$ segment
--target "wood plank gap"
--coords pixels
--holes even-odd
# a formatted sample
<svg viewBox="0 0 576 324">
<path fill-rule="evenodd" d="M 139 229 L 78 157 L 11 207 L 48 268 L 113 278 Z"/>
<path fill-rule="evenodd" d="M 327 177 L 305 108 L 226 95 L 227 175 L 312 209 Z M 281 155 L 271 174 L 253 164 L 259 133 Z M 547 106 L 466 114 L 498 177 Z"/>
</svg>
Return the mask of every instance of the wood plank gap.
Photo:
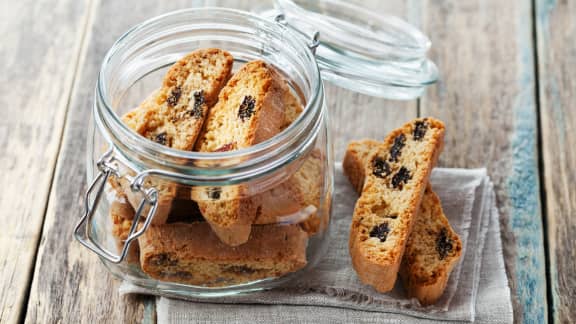
<svg viewBox="0 0 576 324">
<path fill-rule="evenodd" d="M 540 72 L 539 67 L 540 59 L 538 51 L 539 43 L 537 28 L 537 5 L 536 0 L 532 0 L 532 26 L 533 48 L 535 83 L 535 95 L 536 117 L 538 131 L 537 134 L 538 161 L 538 168 L 539 174 L 542 226 L 543 234 L 548 233 L 548 224 L 547 201 L 543 151 L 543 136 L 542 131 L 543 123 L 541 117 L 541 110 L 542 105 L 540 93 Z M 550 262 L 549 239 L 547 235 L 543 235 L 545 267 L 546 282 L 547 312 L 548 323 L 554 323 L 554 303 L 551 271 L 550 266 Z"/>
<path fill-rule="evenodd" d="M 576 317 L 576 277 L 573 270 L 576 266 L 576 243 L 573 239 L 576 232 L 576 223 L 573 216 L 576 209 L 576 192 L 573 185 L 576 181 L 576 145 L 574 141 L 573 131 L 576 127 L 576 111 L 573 107 L 576 94 L 576 83 L 571 73 L 574 69 L 576 58 L 573 36 L 576 29 L 574 22 L 576 15 L 576 7 L 574 1 L 536 0 L 536 29 L 538 37 L 539 70 L 540 76 L 539 90 L 541 107 L 540 113 L 543 150 L 542 154 L 544 174 L 546 185 L 547 232 L 548 244 L 550 292 L 552 296 L 551 305 L 552 319 L 558 323 L 572 323 Z"/>
</svg>

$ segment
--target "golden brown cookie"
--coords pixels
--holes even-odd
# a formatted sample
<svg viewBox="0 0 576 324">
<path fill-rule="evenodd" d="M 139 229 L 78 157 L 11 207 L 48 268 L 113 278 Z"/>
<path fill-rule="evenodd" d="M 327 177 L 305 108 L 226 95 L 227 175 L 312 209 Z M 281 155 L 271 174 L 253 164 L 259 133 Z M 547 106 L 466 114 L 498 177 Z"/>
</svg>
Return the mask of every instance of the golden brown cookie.
<svg viewBox="0 0 576 324">
<path fill-rule="evenodd" d="M 138 107 L 124 115 L 122 119 L 125 124 L 139 134 L 157 143 L 173 148 L 188 151 L 192 149 L 202 128 L 209 109 L 216 101 L 220 91 L 230 77 L 233 61 L 233 57 L 227 52 L 217 48 L 200 49 L 190 53 L 178 61 L 172 66 L 164 77 L 162 87 L 151 95 Z M 153 219 L 153 224 L 160 224 L 165 223 L 171 208 L 171 204 L 178 191 L 177 185 L 164 180 L 156 179 L 147 179 L 145 185 L 158 189 L 158 206 Z M 125 178 L 117 180 L 135 210 L 142 200 L 141 194 L 132 191 L 129 183 Z M 133 177 L 134 172 L 125 171 Z M 144 211 L 148 211 L 147 205 Z"/>
<path fill-rule="evenodd" d="M 418 215 L 415 220 L 412 232 L 408 239 L 399 273 L 409 297 L 415 297 L 424 305 L 433 304 L 442 296 L 452 269 L 461 257 L 462 251 L 462 244 L 459 237 L 450 225 L 442 209 L 441 202 L 429 183 L 422 199 Z M 371 151 L 378 147 L 379 142 L 372 140 L 362 140 L 349 143 L 343 164 L 344 172 L 359 194 L 361 193 L 364 183 L 366 166 L 368 162 L 368 157 Z"/>
<path fill-rule="evenodd" d="M 262 61 L 253 61 L 244 65 L 229 81 L 220 93 L 218 103 L 210 110 L 202 132 L 196 144 L 196 150 L 202 152 L 216 152 L 236 150 L 246 148 L 270 138 L 280 132 L 285 122 L 285 106 L 282 99 L 285 92 L 288 88 L 285 82 L 273 67 Z M 247 241 L 250 234 L 251 226 L 257 213 L 258 204 L 253 202 L 246 187 L 241 185 L 222 187 L 205 187 L 193 188 L 191 197 L 197 202 L 204 217 L 221 240 L 227 244 L 234 246 L 239 245 Z"/>
<path fill-rule="evenodd" d="M 161 225 L 151 226 L 139 240 L 141 250 L 140 259 L 142 270 L 151 277 L 159 280 L 206 286 L 220 286 L 236 284 L 267 278 L 278 277 L 303 268 L 306 264 L 307 234 L 297 225 L 290 225 L 280 226 L 272 225 L 254 226 L 250 238 L 246 243 L 236 247 L 232 247 L 222 242 L 211 230 L 210 226 L 206 223 L 198 223 L 186 224 L 176 223 Z"/>
<path fill-rule="evenodd" d="M 393 288 L 408 239 L 412 229 L 431 170 L 435 164 L 443 145 L 444 127 L 443 123 L 433 118 L 423 118 L 414 120 L 391 132 L 381 144 L 369 154 L 365 172 L 365 181 L 361 195 L 356 204 L 350 232 L 349 247 L 353 265 L 360 278 L 363 282 L 372 286 L 379 292 L 387 292 Z"/>
</svg>

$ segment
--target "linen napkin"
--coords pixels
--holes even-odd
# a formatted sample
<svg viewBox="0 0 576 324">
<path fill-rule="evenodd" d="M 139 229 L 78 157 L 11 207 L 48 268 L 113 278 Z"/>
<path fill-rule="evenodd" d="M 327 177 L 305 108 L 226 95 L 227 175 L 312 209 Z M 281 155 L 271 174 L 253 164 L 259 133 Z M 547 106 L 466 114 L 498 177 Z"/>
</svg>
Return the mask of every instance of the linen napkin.
<svg viewBox="0 0 576 324">
<path fill-rule="evenodd" d="M 268 323 L 277 321 L 305 323 L 320 323 L 350 321 L 354 322 L 427 323 L 435 320 L 465 322 L 507 323 L 512 322 L 512 308 L 509 289 L 504 267 L 497 209 L 495 205 L 493 188 L 485 169 L 434 169 L 430 180 L 435 191 L 442 201 L 444 211 L 455 231 L 460 235 L 463 245 L 463 255 L 458 265 L 454 268 L 443 296 L 435 305 L 423 307 L 414 299 L 407 299 L 399 280 L 392 292 L 382 295 L 359 281 L 352 267 L 348 251 L 348 234 L 354 205 L 358 196 L 343 174 L 341 164 L 337 164 L 335 175 L 335 189 L 330 243 L 326 254 L 315 268 L 282 286 L 268 291 L 208 299 L 189 298 L 185 301 L 169 298 L 175 296 L 134 286 L 126 282 L 120 288 L 121 293 L 137 293 L 163 295 L 157 299 L 157 315 L 160 323 L 182 323 L 199 321 Z"/>
</svg>

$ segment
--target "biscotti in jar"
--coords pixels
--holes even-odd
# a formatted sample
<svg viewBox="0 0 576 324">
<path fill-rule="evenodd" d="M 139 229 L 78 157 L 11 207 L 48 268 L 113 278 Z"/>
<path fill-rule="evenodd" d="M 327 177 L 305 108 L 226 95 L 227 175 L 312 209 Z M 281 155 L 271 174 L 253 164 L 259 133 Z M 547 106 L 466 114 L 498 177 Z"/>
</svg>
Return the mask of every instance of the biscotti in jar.
<svg viewBox="0 0 576 324">
<path fill-rule="evenodd" d="M 322 83 L 313 53 L 303 39 L 279 24 L 236 11 L 221 10 L 207 11 L 188 10 L 174 13 L 144 23 L 131 31 L 112 47 L 104 61 L 98 82 L 94 111 L 94 127 L 90 131 L 88 176 L 92 184 L 87 195 L 88 211 L 75 232 L 82 243 L 100 256 L 107 268 L 119 277 L 141 287 L 168 290 L 184 295 L 205 296 L 270 288 L 304 274 L 316 265 L 323 253 L 330 226 L 332 187 L 332 155 Z M 206 25 L 207 21 L 221 23 L 217 32 Z M 262 26 L 267 26 L 266 37 L 262 34 Z"/>
</svg>

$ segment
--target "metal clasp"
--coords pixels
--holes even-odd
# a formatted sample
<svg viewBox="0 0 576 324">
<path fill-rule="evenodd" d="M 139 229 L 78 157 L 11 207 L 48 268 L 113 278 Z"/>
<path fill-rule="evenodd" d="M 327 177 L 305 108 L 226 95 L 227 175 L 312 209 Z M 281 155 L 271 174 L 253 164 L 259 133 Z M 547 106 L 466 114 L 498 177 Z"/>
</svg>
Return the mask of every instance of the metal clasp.
<svg viewBox="0 0 576 324">
<path fill-rule="evenodd" d="M 315 31 L 310 39 L 312 41 L 311 42 L 307 44 L 308 48 L 312 51 L 313 54 L 316 54 L 316 50 L 317 48 L 320 44 L 320 33 L 319 31 Z M 291 25 L 287 23 L 285 15 L 283 13 L 279 13 L 274 17 L 274 21 L 277 23 L 281 24 L 288 27 L 301 34 L 303 33 L 297 29 L 292 27 Z"/>
<path fill-rule="evenodd" d="M 114 162 L 113 149 L 111 148 L 99 159 L 96 165 L 99 171 L 98 174 L 89 187 L 84 198 L 84 214 L 75 228 L 74 233 L 75 238 L 84 246 L 101 257 L 113 263 L 119 263 L 123 261 L 127 254 L 130 243 L 143 234 L 149 227 L 158 205 L 158 191 L 154 188 L 144 188 L 143 184 L 146 174 L 139 174 L 132 179 L 131 184 L 131 189 L 135 192 L 140 192 L 143 197 L 135 213 L 133 221 L 127 238 L 120 252 L 119 256 L 107 250 L 98 243 L 92 236 L 93 216 L 101 199 L 106 183 L 111 175 L 118 177 L 120 176 L 117 167 L 112 163 Z M 139 226 L 143 211 L 147 204 L 151 206 L 141 227 Z M 96 192 L 93 203 L 90 202 L 90 198 L 94 191 Z"/>
</svg>

